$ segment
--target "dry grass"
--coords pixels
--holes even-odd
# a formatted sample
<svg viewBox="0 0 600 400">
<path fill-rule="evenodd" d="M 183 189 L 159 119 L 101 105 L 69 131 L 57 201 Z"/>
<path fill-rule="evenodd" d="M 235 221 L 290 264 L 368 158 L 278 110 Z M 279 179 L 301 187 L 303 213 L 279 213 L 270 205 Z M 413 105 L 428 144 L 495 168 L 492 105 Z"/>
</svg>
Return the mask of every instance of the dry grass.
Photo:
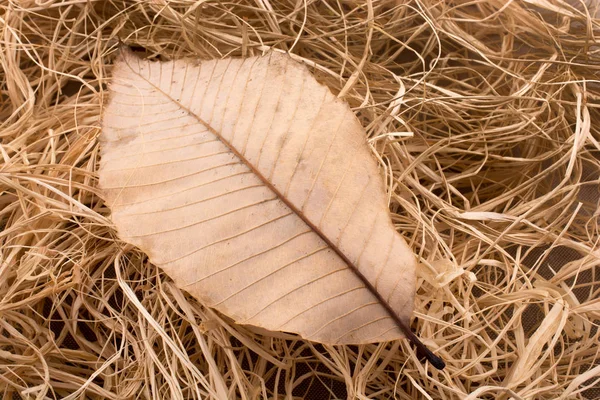
<svg viewBox="0 0 600 400">
<path fill-rule="evenodd" d="M 350 1 L 269 0 L 218 2 L 154 0 L 150 2 L 13 0 L 0 5 L 0 159 L 0 383 L 5 399 L 88 398 L 207 398 L 224 399 L 301 398 L 564 399 L 600 397 L 600 249 L 600 21 L 584 2 L 542 1 Z M 99 119 L 119 41 L 159 58 L 244 56 L 272 49 L 290 51 L 313 67 L 317 77 L 352 105 L 366 127 L 387 179 L 394 220 L 422 260 L 413 329 L 449 366 L 442 372 L 421 364 L 405 341 L 364 346 L 324 347 L 294 337 L 235 325 L 178 290 L 142 253 L 118 241 L 97 187 Z"/>
</svg>

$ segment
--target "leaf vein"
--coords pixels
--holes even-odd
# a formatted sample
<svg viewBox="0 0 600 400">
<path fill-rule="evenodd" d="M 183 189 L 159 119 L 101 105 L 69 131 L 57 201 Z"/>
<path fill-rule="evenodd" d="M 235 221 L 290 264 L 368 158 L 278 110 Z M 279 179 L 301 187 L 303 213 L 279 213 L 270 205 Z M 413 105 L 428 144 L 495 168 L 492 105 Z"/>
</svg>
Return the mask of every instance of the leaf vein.
<svg viewBox="0 0 600 400">
<path fill-rule="evenodd" d="M 169 182 L 175 181 L 175 180 L 187 178 L 194 175 L 227 166 L 235 165 L 239 165 L 239 162 L 233 162 L 210 167 L 199 171 L 195 171 L 191 173 L 184 175 L 168 179 L 161 181 L 142 184 L 134 185 L 123 186 L 107 187 L 102 187 L 107 190 L 114 189 L 127 189 L 141 187 L 145 187 L 163 184 Z"/>
<path fill-rule="evenodd" d="M 217 303 L 212 304 L 210 307 L 215 307 L 234 297 L 253 286 L 267 278 L 298 262 L 311 257 L 320 252 L 329 249 L 329 246 L 323 246 L 314 250 L 310 253 L 304 255 L 284 265 L 279 267 L 275 270 L 260 278 L 252 282 L 241 289 L 235 292 L 223 299 Z"/>
<path fill-rule="evenodd" d="M 253 231 L 276 221 L 287 217 L 294 214 L 290 211 L 289 213 L 281 215 L 260 224 L 252 227 L 244 231 L 235 234 L 228 237 L 223 238 L 201 247 L 196 249 L 181 256 L 163 263 L 161 265 L 171 264 L 171 263 L 179 261 L 209 247 L 222 242 L 238 237 L 245 235 Z"/>
<path fill-rule="evenodd" d="M 214 180 L 190 187 L 177 192 L 170 192 L 164 195 L 160 196 L 155 196 L 146 200 L 141 201 L 137 202 L 123 203 L 119 203 L 119 206 L 128 206 L 137 205 L 150 202 L 182 193 L 215 183 L 216 182 L 228 179 L 236 176 L 254 174 L 250 171 L 244 171 L 218 178 Z M 201 171 L 197 173 L 205 172 L 206 171 Z"/>
<path fill-rule="evenodd" d="M 183 286 L 185 288 L 190 286 L 201 282 L 215 275 L 228 270 L 236 266 L 252 259 L 260 256 L 284 245 L 299 237 L 308 233 L 314 233 L 311 231 L 305 231 L 298 233 L 287 239 L 268 249 L 262 251 L 258 253 L 254 254 L 236 262 L 196 280 L 190 283 Z"/>
<path fill-rule="evenodd" d="M 307 203 L 319 178 L 322 171 L 323 166 L 329 155 L 332 147 L 344 121 L 345 120 L 341 119 L 339 124 L 336 129 L 334 133 L 330 143 L 322 160 L 320 164 L 316 174 L 314 178 L 309 191 L 305 199 L 302 204 L 301 211 L 305 209 Z"/>
<path fill-rule="evenodd" d="M 239 152 L 242 156 L 245 155 L 246 150 L 248 142 L 252 133 L 252 129 L 254 125 L 255 121 L 255 117 L 263 95 L 264 93 L 264 89 L 266 85 L 266 79 L 263 79 L 263 83 L 256 103 L 254 111 L 252 114 L 252 120 L 248 129 L 248 130 L 242 150 Z M 269 58 L 268 65 L 270 65 L 270 59 L 272 58 Z M 265 71 L 265 75 L 269 74 Z M 268 67 L 267 70 L 268 72 Z"/>
<path fill-rule="evenodd" d="M 336 294 L 329 297 L 309 307 L 294 315 L 287 320 L 276 328 L 278 330 L 284 330 L 283 328 L 296 318 L 305 313 L 308 312 L 316 307 L 326 303 L 327 302 L 335 299 L 349 293 L 362 289 L 367 290 L 362 284 L 361 286 L 355 287 Z M 337 271 L 343 271 L 347 269 L 344 268 Z"/>
<path fill-rule="evenodd" d="M 330 271 L 325 274 L 311 280 L 300 285 L 296 287 L 292 290 L 278 297 L 267 304 L 253 315 L 249 317 L 241 323 L 246 323 L 260 314 L 270 307 L 284 298 L 296 292 L 301 289 L 314 283 L 329 276 L 337 273 L 343 271 L 347 271 L 349 268 L 341 268 L 336 270 Z M 359 287 L 364 289 L 364 286 Z"/>
<path fill-rule="evenodd" d="M 331 320 L 309 335 L 311 337 L 313 337 L 326 328 L 332 324 L 343 319 L 360 310 L 367 307 L 374 305 L 378 305 L 380 303 L 376 301 L 372 302 L 370 302 L 362 304 L 343 314 Z"/>
<path fill-rule="evenodd" d="M 157 213 L 161 213 L 183 208 L 190 206 L 195 205 L 222 197 L 235 193 L 249 189 L 260 187 L 264 187 L 264 185 L 260 184 L 258 185 L 254 185 L 237 188 L 233 190 L 206 198 L 177 206 L 166 208 L 162 208 L 159 210 L 154 210 L 149 212 L 131 213 L 123 213 L 119 216 L 137 216 L 146 215 L 151 213 L 155 214 Z M 171 194 L 164 197 L 170 197 L 173 195 Z"/>
<path fill-rule="evenodd" d="M 127 236 L 122 237 L 129 238 L 134 238 L 147 237 L 176 231 L 192 227 L 196 227 L 201 225 L 207 222 L 218 219 L 243 210 L 275 201 L 280 200 L 276 197 L 272 197 L 274 198 L 263 199 L 259 201 L 234 209 L 228 211 L 208 218 L 185 225 L 159 231 L 135 235 Z"/>
<path fill-rule="evenodd" d="M 365 327 L 386 319 L 390 319 L 392 318 L 388 315 L 384 315 L 386 316 L 383 316 L 367 322 L 357 327 L 351 329 L 347 331 L 342 335 L 337 337 L 334 341 L 336 343 L 340 341 L 340 339 L 341 339 L 348 335 Z"/>
<path fill-rule="evenodd" d="M 208 158 L 219 155 L 226 154 L 232 154 L 229 150 L 219 152 L 182 159 L 165 161 L 160 163 L 154 164 L 142 165 L 138 165 L 131 167 L 122 168 L 116 169 L 106 169 L 105 172 L 127 171 L 130 170 L 139 170 L 147 168 L 158 167 L 171 164 L 182 162 L 193 161 Z"/>
<path fill-rule="evenodd" d="M 187 148 L 191 146 L 197 146 L 213 142 L 221 142 L 217 139 L 213 139 L 202 142 L 190 143 L 175 147 L 166 148 L 162 148 L 158 150 L 146 151 L 142 152 L 119 154 L 117 153 L 114 157 L 109 157 L 103 156 L 103 161 L 111 160 L 116 159 L 121 160 L 138 156 L 140 157 L 156 153 L 161 153 L 166 151 L 177 150 L 184 148 Z M 142 142 L 144 143 L 135 144 L 132 146 L 139 147 L 152 142 Z M 193 136 L 197 134 L 195 133 L 185 136 Z"/>
</svg>

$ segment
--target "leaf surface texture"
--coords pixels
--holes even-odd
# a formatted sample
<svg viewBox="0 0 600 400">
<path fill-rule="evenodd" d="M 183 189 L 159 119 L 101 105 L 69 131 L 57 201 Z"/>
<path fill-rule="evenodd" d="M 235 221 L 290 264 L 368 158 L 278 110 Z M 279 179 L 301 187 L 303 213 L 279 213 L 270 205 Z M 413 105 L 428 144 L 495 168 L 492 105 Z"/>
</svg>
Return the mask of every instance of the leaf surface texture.
<svg viewBox="0 0 600 400">
<path fill-rule="evenodd" d="M 357 344 L 391 340 L 404 337 L 389 310 L 407 323 L 413 307 L 415 257 L 391 223 L 383 183 L 361 126 L 348 106 L 315 80 L 305 67 L 283 54 L 273 53 L 267 56 L 204 61 L 150 62 L 126 53 L 115 66 L 110 100 L 102 122 L 100 184 L 121 239 L 142 249 L 156 265 L 160 266 L 181 288 L 240 323 L 296 333 L 307 339 L 328 344 Z"/>
</svg>

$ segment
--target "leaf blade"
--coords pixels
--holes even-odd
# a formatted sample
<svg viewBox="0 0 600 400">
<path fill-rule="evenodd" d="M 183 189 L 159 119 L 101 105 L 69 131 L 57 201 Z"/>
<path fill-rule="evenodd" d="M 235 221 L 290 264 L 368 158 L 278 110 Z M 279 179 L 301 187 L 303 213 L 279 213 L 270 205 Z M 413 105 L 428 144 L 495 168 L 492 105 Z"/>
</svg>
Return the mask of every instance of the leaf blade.
<svg viewBox="0 0 600 400">
<path fill-rule="evenodd" d="M 202 161 L 184 160 L 178 153 L 171 169 L 164 161 L 153 166 L 134 156 L 114 170 L 102 165 L 101 182 L 121 237 L 141 248 L 180 285 L 190 280 L 198 282 L 186 286 L 191 293 L 237 320 L 271 329 L 280 328 L 296 332 L 309 339 L 329 343 L 361 343 L 367 340 L 389 340 L 403 336 L 390 311 L 404 321 L 410 316 L 414 286 L 414 257 L 387 217 L 384 191 L 375 162 L 368 152 L 362 128 L 348 107 L 312 78 L 306 69 L 279 55 L 268 58 L 203 62 L 197 67 L 181 61 L 170 63 L 148 63 L 129 57 L 130 72 L 122 65 L 115 75 L 128 83 L 115 90 L 114 104 L 152 100 L 136 115 L 111 114 L 111 102 L 105 116 L 103 137 L 109 145 L 103 149 L 103 159 L 119 158 L 119 145 L 144 147 L 166 135 L 170 146 L 187 149 L 184 153 L 194 153 L 176 138 L 194 136 L 189 127 L 205 126 L 207 139 L 212 134 L 224 147 L 220 173 L 203 170 L 208 164 Z M 212 213 L 203 233 L 189 225 L 143 232 L 150 223 L 136 224 L 131 208 L 139 201 L 154 202 L 148 198 L 159 198 L 158 211 L 166 213 L 165 202 L 173 201 L 168 192 L 176 192 L 183 196 L 177 212 L 163 221 L 183 223 L 191 212 L 188 203 L 201 204 L 190 199 L 191 186 L 201 187 L 204 195 L 210 182 L 221 182 L 237 175 L 247 175 L 243 185 L 264 185 L 275 197 L 269 207 L 262 202 L 252 205 L 252 214 L 216 214 L 212 207 L 194 210 L 205 219 Z M 177 104 L 176 118 L 155 111 L 162 106 L 157 93 L 162 95 L 164 104 Z M 382 256 L 377 239 L 387 236 L 390 249 Z M 224 269 L 221 260 L 236 260 L 234 253 L 242 257 L 234 268 Z M 190 94 L 186 93 L 186 76 L 197 76 Z M 221 298 L 210 287 L 228 288 L 229 297 Z M 190 277 L 190 273 L 199 262 L 205 276 Z M 285 244 L 262 249 L 256 243 L 280 243 L 283 235 Z M 236 251 L 232 252 L 220 244 L 234 241 Z M 249 269 L 261 270 L 251 279 L 244 275 Z M 269 276 L 285 283 L 273 289 Z M 255 235 L 254 243 L 238 239 L 249 234 Z M 264 99 L 265 88 L 268 93 L 280 89 L 277 95 Z M 202 183 L 196 181 L 197 175 L 209 172 Z M 124 119 L 137 119 L 137 124 L 124 124 Z M 232 301 L 243 292 L 245 301 Z M 173 136 L 172 124 L 177 124 L 179 132 Z M 165 128 L 166 133 L 157 132 L 156 126 Z M 352 163 L 344 163 L 350 151 Z M 373 223 L 361 223 L 374 215 Z M 228 190 L 241 191 L 240 187 L 232 186 Z M 161 241 L 152 237 L 161 234 Z M 143 172 L 147 168 L 161 169 Z"/>
</svg>

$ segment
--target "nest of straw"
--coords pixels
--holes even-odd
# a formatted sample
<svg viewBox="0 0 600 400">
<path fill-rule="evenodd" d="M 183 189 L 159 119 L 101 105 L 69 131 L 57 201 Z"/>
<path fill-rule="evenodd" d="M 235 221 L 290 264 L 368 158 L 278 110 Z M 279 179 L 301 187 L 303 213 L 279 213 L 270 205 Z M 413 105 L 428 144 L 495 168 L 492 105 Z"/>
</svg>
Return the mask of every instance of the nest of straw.
<svg viewBox="0 0 600 400">
<path fill-rule="evenodd" d="M 591 399 L 600 397 L 600 277 L 599 223 L 600 171 L 600 23 L 597 4 L 589 1 L 396 1 L 234 0 L 230 2 L 150 1 L 28 0 L 0 4 L 0 144 L 0 386 L 6 399 L 106 398 L 323 399 L 345 398 L 372 399 Z M 292 52 L 309 65 L 317 78 L 351 105 L 363 123 L 386 180 L 393 220 L 420 258 L 413 330 L 448 363 L 443 372 L 422 364 L 406 341 L 359 346 L 321 346 L 296 337 L 237 325 L 183 293 L 138 250 L 119 241 L 97 187 L 99 123 L 114 62 L 121 42 L 153 59 L 202 58 L 255 55 L 274 49 Z"/>
</svg>

